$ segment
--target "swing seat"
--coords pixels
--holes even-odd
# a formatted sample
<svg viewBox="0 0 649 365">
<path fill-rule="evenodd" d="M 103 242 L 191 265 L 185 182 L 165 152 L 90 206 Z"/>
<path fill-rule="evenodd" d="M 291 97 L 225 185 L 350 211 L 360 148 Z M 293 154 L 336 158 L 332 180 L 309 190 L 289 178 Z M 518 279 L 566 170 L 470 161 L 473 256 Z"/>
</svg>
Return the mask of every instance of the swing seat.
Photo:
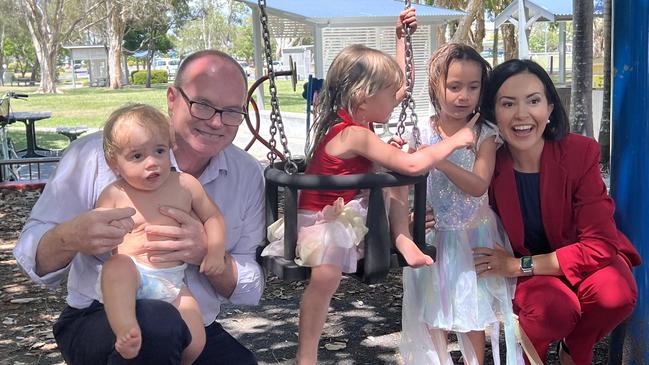
<svg viewBox="0 0 649 365">
<path fill-rule="evenodd" d="M 303 161 L 298 164 L 299 172 L 292 175 L 284 172 L 284 162 L 280 161 L 266 168 L 264 173 L 266 181 L 266 220 L 267 226 L 279 219 L 279 187 L 283 192 L 284 220 L 284 256 L 260 256 L 263 246 L 258 249 L 258 260 L 264 268 L 282 280 L 293 281 L 306 279 L 309 274 L 309 268 L 300 266 L 294 262 L 297 237 L 298 189 L 327 190 L 370 189 L 366 224 L 368 231 L 364 239 L 364 257 L 358 262 L 356 276 L 364 283 L 373 284 L 384 280 L 391 268 L 407 266 L 405 260 L 393 247 L 382 188 L 415 184 L 414 206 L 413 239 L 422 251 L 435 258 L 435 247 L 425 247 L 425 227 L 426 175 L 411 177 L 390 172 L 384 173 L 371 173 L 339 176 L 313 175 L 304 174 L 305 165 Z"/>
</svg>

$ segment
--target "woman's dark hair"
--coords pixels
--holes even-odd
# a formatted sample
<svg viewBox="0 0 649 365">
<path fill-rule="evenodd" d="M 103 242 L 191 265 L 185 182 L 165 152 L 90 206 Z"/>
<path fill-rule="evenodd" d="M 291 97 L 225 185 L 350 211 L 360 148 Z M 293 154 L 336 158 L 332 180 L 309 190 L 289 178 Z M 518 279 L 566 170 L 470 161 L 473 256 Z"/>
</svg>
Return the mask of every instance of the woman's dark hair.
<svg viewBox="0 0 649 365">
<path fill-rule="evenodd" d="M 533 61 L 525 59 L 511 59 L 497 66 L 492 70 L 489 80 L 484 87 L 484 93 L 482 101 L 481 113 L 486 119 L 496 123 L 495 114 L 496 94 L 506 80 L 513 76 L 524 73 L 530 73 L 536 76 L 543 83 L 548 104 L 553 104 L 553 110 L 549 118 L 550 122 L 545 129 L 543 136 L 545 140 L 560 140 L 568 133 L 570 129 L 568 117 L 557 91 L 550 77 L 542 67 Z"/>
</svg>

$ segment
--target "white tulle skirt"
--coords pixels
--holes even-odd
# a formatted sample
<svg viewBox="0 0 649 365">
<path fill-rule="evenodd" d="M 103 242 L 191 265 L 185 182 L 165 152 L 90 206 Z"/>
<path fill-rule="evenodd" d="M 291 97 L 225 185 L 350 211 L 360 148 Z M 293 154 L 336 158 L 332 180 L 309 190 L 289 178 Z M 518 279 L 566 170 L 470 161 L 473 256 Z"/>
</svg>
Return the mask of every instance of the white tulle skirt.
<svg viewBox="0 0 649 365">
<path fill-rule="evenodd" d="M 439 229 L 426 235 L 427 243 L 437 247 L 437 260 L 431 267 L 415 268 L 403 268 L 403 280 L 402 341 L 400 349 L 406 364 L 421 365 L 429 364 L 452 365 L 452 360 L 448 353 L 446 333 L 452 331 L 457 333 L 465 364 L 469 365 L 478 364 L 476 354 L 466 332 L 490 330 L 494 364 L 500 364 L 499 347 L 499 324 L 501 320 L 504 324 L 508 365 L 522 363 L 522 356 L 516 342 L 512 300 L 515 288 L 515 279 L 500 277 L 478 278 L 474 266 L 473 248 L 480 247 L 495 248 L 497 244 L 511 253 L 511 246 L 497 217 L 488 206 L 483 206 L 472 222 L 466 225 L 466 229 L 454 230 Z"/>
<path fill-rule="evenodd" d="M 295 262 L 301 266 L 312 267 L 328 264 L 340 267 L 342 272 L 349 273 L 357 272 L 357 261 L 363 256 L 363 239 L 368 230 L 365 224 L 367 213 L 367 198 L 360 197 L 345 204 L 342 198 L 338 198 L 332 205 L 328 205 L 321 211 L 312 211 L 300 210 L 298 214 L 298 235 Z M 282 217 L 267 228 L 267 237 L 270 243 L 262 250 L 262 256 L 283 256 L 284 234 L 284 219 Z"/>
</svg>

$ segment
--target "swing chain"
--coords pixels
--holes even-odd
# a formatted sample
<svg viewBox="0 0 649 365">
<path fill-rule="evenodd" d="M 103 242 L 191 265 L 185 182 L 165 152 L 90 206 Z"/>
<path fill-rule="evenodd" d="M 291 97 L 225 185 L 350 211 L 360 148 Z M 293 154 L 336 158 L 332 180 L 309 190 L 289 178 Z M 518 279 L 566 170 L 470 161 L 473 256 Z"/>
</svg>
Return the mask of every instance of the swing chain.
<svg viewBox="0 0 649 365">
<path fill-rule="evenodd" d="M 260 19 L 262 27 L 262 35 L 264 42 L 265 57 L 267 65 L 269 80 L 269 90 L 271 97 L 271 107 L 270 120 L 271 122 L 269 143 L 271 147 L 267 157 L 272 167 L 277 157 L 275 150 L 277 144 L 275 138 L 278 131 L 279 133 L 279 138 L 282 145 L 285 158 L 286 159 L 284 167 L 285 172 L 289 174 L 297 173 L 298 169 L 296 162 L 292 158 L 288 146 L 288 140 L 285 133 L 277 96 L 277 88 L 275 82 L 275 74 L 273 66 L 272 51 L 268 21 L 268 17 L 266 13 L 266 0 L 259 0 L 258 2 L 260 13 Z"/>
<path fill-rule="evenodd" d="M 413 97 L 413 90 L 414 84 L 412 78 L 413 72 L 412 67 L 413 57 L 411 33 L 410 25 L 402 24 L 405 47 L 405 67 L 406 83 L 405 96 L 401 104 L 402 108 L 397 126 L 397 134 L 399 138 L 402 138 L 405 131 L 405 123 L 408 109 L 410 112 L 410 119 L 412 126 L 412 138 L 415 142 L 415 149 L 421 145 L 420 138 L 420 132 L 418 126 L 418 118 L 415 109 L 415 101 Z M 405 0 L 405 9 L 409 9 L 411 6 L 411 0 Z"/>
</svg>

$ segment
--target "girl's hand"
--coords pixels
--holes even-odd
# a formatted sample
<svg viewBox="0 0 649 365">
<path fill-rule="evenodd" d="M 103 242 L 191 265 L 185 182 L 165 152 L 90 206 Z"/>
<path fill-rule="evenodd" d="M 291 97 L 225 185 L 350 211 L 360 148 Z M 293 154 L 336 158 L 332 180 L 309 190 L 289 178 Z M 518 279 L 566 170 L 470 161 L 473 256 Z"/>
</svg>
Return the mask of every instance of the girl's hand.
<svg viewBox="0 0 649 365">
<path fill-rule="evenodd" d="M 406 146 L 407 142 L 398 136 L 394 135 L 386 142 L 389 144 L 399 149 L 402 149 L 405 144 Z"/>
<path fill-rule="evenodd" d="M 396 33 L 397 39 L 401 38 L 405 35 L 403 31 L 403 25 L 406 25 L 410 27 L 410 33 L 412 34 L 416 31 L 417 27 L 416 14 L 416 10 L 413 6 L 401 12 L 398 19 L 396 26 Z"/>
<path fill-rule="evenodd" d="M 470 121 L 463 127 L 449 138 L 456 143 L 456 148 L 466 147 L 471 148 L 475 145 L 475 137 L 474 127 L 478 119 L 479 119 L 480 113 L 476 113 Z"/>
<path fill-rule="evenodd" d="M 475 270 L 479 277 L 495 276 L 516 277 L 518 272 L 519 260 L 504 250 L 501 246 L 497 245 L 495 249 L 480 247 L 473 249 Z"/>
</svg>

